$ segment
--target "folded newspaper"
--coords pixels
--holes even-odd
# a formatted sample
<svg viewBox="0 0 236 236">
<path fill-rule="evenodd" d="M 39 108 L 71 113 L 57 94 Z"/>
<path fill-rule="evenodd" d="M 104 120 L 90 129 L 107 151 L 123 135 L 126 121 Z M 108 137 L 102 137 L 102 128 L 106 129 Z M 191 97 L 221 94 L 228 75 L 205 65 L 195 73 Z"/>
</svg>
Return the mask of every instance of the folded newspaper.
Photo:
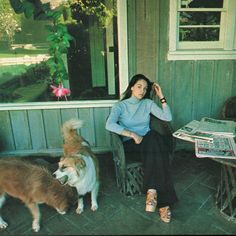
<svg viewBox="0 0 236 236">
<path fill-rule="evenodd" d="M 198 129 L 199 132 L 206 133 L 210 133 L 216 135 L 220 135 L 232 137 L 235 137 L 235 134 L 236 122 L 228 120 L 219 120 L 211 118 L 205 117 L 201 119 Z"/>
<path fill-rule="evenodd" d="M 212 143 L 201 140 L 196 140 L 195 145 L 195 153 L 196 157 L 201 158 L 209 157 L 212 158 L 217 158 L 232 159 L 236 159 L 236 146 L 234 138 L 230 137 L 216 136 L 215 137 Z"/>
<path fill-rule="evenodd" d="M 208 133 L 198 131 L 198 129 L 200 122 L 196 120 L 194 120 L 190 122 L 183 127 L 174 132 L 173 135 L 175 137 L 186 141 L 195 142 L 196 139 L 204 140 L 209 141 L 213 141 L 214 134 Z"/>
<path fill-rule="evenodd" d="M 200 121 L 194 120 L 190 122 L 183 127 L 174 132 L 173 135 L 174 137 L 187 141 L 194 142 L 197 140 L 195 139 L 204 140 L 210 142 L 212 142 L 215 136 L 234 137 L 235 137 L 236 122 L 227 120 L 218 120 L 211 118 L 204 117 Z"/>
</svg>

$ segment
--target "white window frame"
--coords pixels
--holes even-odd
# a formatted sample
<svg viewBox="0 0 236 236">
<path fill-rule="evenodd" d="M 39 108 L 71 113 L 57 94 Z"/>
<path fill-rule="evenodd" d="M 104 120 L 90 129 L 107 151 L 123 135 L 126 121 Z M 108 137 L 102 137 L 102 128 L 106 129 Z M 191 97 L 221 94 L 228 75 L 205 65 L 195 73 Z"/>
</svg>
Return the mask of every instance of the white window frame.
<svg viewBox="0 0 236 236">
<path fill-rule="evenodd" d="M 129 81 L 128 76 L 128 52 L 127 29 L 127 0 L 117 0 L 117 18 L 118 36 L 119 58 L 119 82 L 120 98 L 128 85 Z M 76 108 L 93 108 L 112 107 L 119 99 L 114 100 L 99 100 L 69 101 L 65 101 L 43 102 L 36 102 L 14 103 L 4 103 L 0 104 L 0 111 L 11 110 L 23 110 L 27 109 L 31 110 L 46 109 L 53 109 Z"/>
<path fill-rule="evenodd" d="M 220 37 L 219 41 L 206 42 L 179 42 L 178 21 L 179 23 L 178 14 L 178 10 L 191 11 L 191 9 L 191 8 L 179 8 L 180 0 L 170 0 L 169 25 L 169 43 L 168 60 L 211 60 L 232 59 L 236 59 L 236 2 L 235 0 L 224 0 L 223 9 L 217 9 L 221 11 Z M 213 11 L 213 9 L 209 8 L 205 8 L 204 11 Z M 196 8 L 192 8 L 192 9 L 196 11 Z M 204 9 L 198 8 L 202 11 Z"/>
<path fill-rule="evenodd" d="M 119 51 L 118 49 L 119 75 L 119 84 L 120 98 L 127 87 L 129 82 L 128 73 L 129 70 L 128 65 L 128 28 L 127 24 L 128 20 L 127 15 L 127 0 L 117 0 L 117 14 L 118 34 L 118 45 Z"/>
</svg>

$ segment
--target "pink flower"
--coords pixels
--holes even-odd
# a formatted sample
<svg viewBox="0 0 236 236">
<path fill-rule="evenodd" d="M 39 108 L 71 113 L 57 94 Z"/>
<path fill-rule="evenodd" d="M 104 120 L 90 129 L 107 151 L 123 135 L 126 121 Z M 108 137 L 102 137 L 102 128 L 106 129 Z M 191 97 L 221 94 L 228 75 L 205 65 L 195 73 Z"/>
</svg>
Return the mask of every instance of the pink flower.
<svg viewBox="0 0 236 236">
<path fill-rule="evenodd" d="M 70 90 L 66 88 L 64 88 L 62 84 L 59 84 L 58 87 L 54 86 L 55 85 L 51 85 L 49 86 L 53 89 L 52 93 L 55 94 L 56 97 L 58 97 L 58 99 L 62 97 L 63 95 L 67 101 L 66 95 L 67 96 L 69 93 L 70 95 Z"/>
</svg>

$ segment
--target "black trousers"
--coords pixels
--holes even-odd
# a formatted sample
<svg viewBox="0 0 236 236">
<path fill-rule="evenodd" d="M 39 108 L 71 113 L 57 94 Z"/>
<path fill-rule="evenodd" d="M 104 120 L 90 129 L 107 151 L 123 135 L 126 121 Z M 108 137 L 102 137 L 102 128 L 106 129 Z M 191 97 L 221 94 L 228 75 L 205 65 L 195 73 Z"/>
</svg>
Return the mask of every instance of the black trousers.
<svg viewBox="0 0 236 236">
<path fill-rule="evenodd" d="M 174 187 L 171 175 L 170 169 L 170 165 L 168 145 L 162 135 L 153 130 L 151 130 L 144 136 L 142 142 L 139 144 L 135 144 L 134 140 L 129 140 L 124 142 L 124 146 L 125 154 L 128 160 L 142 161 L 144 170 L 144 175 L 143 190 L 145 194 L 148 189 L 156 189 L 157 193 L 157 204 L 158 208 L 166 206 L 171 205 L 177 201 L 177 196 Z"/>
</svg>

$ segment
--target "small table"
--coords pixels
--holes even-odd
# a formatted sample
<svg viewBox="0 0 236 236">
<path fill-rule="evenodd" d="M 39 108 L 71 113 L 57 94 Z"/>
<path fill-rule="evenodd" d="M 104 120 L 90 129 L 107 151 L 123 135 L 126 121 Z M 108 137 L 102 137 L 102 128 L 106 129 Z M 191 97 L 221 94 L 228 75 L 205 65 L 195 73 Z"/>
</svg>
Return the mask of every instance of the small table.
<svg viewBox="0 0 236 236">
<path fill-rule="evenodd" d="M 216 199 L 216 205 L 222 214 L 226 219 L 235 223 L 236 223 L 236 160 L 223 159 L 219 158 L 210 158 L 213 160 L 222 164 L 221 167 L 221 174 L 220 181 L 217 188 Z"/>
<path fill-rule="evenodd" d="M 221 158 L 213 158 L 213 156 L 216 156 L 213 148 L 212 155 L 210 155 L 211 151 L 211 147 L 206 142 L 206 147 L 203 147 L 203 150 L 205 150 L 205 157 L 208 157 L 213 160 L 221 164 L 221 175 L 220 180 L 217 187 L 216 200 L 216 206 L 220 211 L 225 218 L 230 221 L 236 223 L 236 159 L 227 159 L 227 154 Z M 201 129 L 199 129 L 199 123 L 194 120 L 175 132 L 173 136 L 187 141 L 196 142 L 196 139 L 201 137 L 202 139 L 207 137 L 201 134 Z M 236 111 L 234 108 L 230 107 L 228 115 L 226 117 L 225 113 L 225 109 L 222 116 L 225 119 L 236 121 L 235 116 L 232 116 L 232 112 Z M 210 122 L 217 124 L 220 122 L 213 120 Z M 190 133 L 194 131 L 200 131 L 200 137 L 199 132 Z M 209 131 L 209 134 L 214 134 L 214 132 Z M 208 130 L 212 130 L 211 124 L 210 126 Z M 200 157 L 204 157 L 203 151 Z M 232 104 L 236 105 L 236 101 Z M 198 152 L 196 147 L 195 149 L 197 153 Z M 218 146 L 222 144 L 219 142 Z M 223 145 L 222 147 L 223 151 L 224 149 Z M 225 151 L 228 149 L 226 147 Z M 233 141 L 236 142 L 236 139 Z M 236 99 L 236 95 L 234 98 Z M 231 123 L 230 126 L 231 128 Z M 236 134 L 236 129 L 235 132 Z"/>
</svg>

